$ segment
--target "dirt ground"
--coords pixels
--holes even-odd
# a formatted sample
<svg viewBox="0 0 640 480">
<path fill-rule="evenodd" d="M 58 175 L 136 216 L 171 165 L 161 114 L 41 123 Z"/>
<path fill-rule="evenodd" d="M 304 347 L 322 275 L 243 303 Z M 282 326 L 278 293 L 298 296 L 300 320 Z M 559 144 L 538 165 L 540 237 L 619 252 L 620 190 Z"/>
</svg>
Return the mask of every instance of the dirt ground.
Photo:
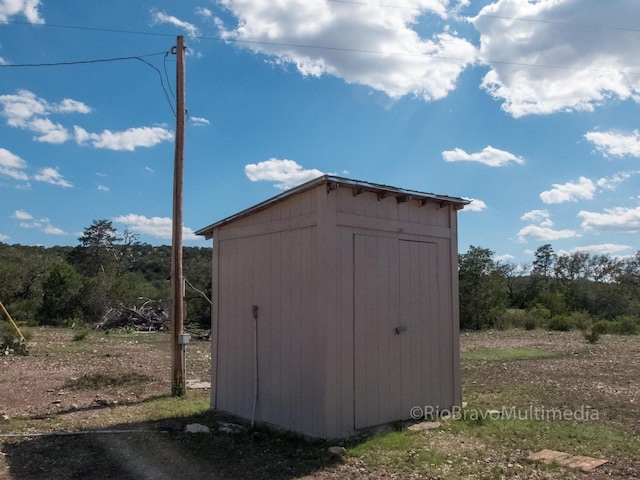
<svg viewBox="0 0 640 480">
<path fill-rule="evenodd" d="M 74 340 L 75 331 L 36 329 L 29 344 L 30 356 L 0 357 L 0 431 L 33 436 L 0 437 L 0 480 L 107 478 L 115 479 L 230 478 L 305 478 L 442 478 L 396 471 L 386 467 L 370 467 L 358 458 L 337 459 L 327 453 L 327 443 L 306 443 L 289 437 L 260 432 L 237 436 L 213 435 L 205 442 L 182 435 L 185 422 L 213 422 L 212 412 L 175 419 L 163 412 L 156 413 L 159 419 L 140 420 L 141 408 L 167 396 L 170 391 L 170 336 L 166 334 L 115 334 L 91 333 L 86 339 Z M 640 341 L 626 337 L 608 337 L 597 345 L 587 345 L 578 332 L 563 333 L 511 331 L 462 334 L 464 400 L 490 399 L 504 389 L 520 392 L 536 405 L 573 406 L 586 405 L 599 411 L 605 426 L 620 426 L 640 437 Z M 570 470 L 548 471 L 542 470 L 526 475 L 499 474 L 492 470 L 476 478 L 640 478 L 640 461 L 621 454 L 596 472 L 584 474 Z M 194 340 L 187 349 L 187 379 L 208 381 L 210 372 L 210 342 Z M 542 350 L 551 355 L 543 361 L 531 362 L 492 361 L 471 355 L 494 349 Z M 41 433 L 93 430 L 120 429 L 145 430 L 150 434 L 112 435 L 36 436 Z M 118 384 L 77 387 L 85 379 L 97 379 L 99 374 L 131 381 Z M 187 396 L 204 403 L 208 402 L 209 390 L 192 390 Z M 215 449 L 218 457 L 212 462 L 203 461 L 207 454 L 189 455 L 201 449 Z M 17 423 L 19 432 L 1 426 Z M 132 372 L 139 376 L 138 381 L 128 377 Z"/>
</svg>

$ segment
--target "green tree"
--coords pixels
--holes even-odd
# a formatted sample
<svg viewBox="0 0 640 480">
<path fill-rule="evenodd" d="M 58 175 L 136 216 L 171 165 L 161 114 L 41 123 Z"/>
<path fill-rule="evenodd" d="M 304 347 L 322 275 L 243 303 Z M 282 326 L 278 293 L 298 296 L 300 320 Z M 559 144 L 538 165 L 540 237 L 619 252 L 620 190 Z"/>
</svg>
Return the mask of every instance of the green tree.
<svg viewBox="0 0 640 480">
<path fill-rule="evenodd" d="M 549 244 L 545 244 L 537 249 L 535 253 L 535 257 L 533 264 L 532 274 L 541 277 L 546 281 L 551 278 L 556 259 L 556 256 L 551 245 Z"/>
<path fill-rule="evenodd" d="M 507 283 L 504 270 L 500 264 L 493 260 L 493 254 L 491 250 L 470 246 L 469 252 L 459 255 L 460 318 L 461 322 L 461 327 L 467 329 L 479 329 L 491 327 L 495 325 L 497 318 L 506 310 L 507 288 Z"/>
<path fill-rule="evenodd" d="M 80 276 L 73 267 L 69 263 L 61 261 L 53 266 L 50 271 L 47 279 L 44 283 L 43 288 L 42 304 L 38 310 L 37 317 L 41 324 L 48 324 L 59 325 L 67 323 L 78 317 L 80 308 L 79 295 L 82 285 L 82 280 Z"/>
</svg>

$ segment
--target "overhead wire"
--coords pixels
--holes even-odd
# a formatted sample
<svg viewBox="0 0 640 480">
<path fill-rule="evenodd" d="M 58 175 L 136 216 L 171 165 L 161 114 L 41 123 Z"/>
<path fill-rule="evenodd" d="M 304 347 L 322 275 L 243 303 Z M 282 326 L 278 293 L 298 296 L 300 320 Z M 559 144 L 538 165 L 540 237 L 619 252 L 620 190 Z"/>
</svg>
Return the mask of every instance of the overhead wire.
<svg viewBox="0 0 640 480">
<path fill-rule="evenodd" d="M 115 62 L 123 61 L 136 60 L 141 62 L 157 72 L 164 95 L 174 116 L 176 115 L 169 93 L 165 85 L 162 73 L 157 67 L 144 59 L 156 56 L 164 55 L 164 68 L 166 76 L 166 59 L 171 51 L 165 51 L 148 54 L 132 56 L 116 57 L 97 59 L 58 62 L 42 63 L 6 64 L 0 64 L 0 68 L 28 68 L 49 67 L 68 66 L 92 64 Z M 167 84 L 172 96 L 175 98 L 171 89 L 169 78 L 167 74 Z"/>
<path fill-rule="evenodd" d="M 279 47 L 300 48 L 363 54 L 393 56 L 431 57 L 445 60 L 475 62 L 474 58 L 463 58 L 424 53 L 390 52 L 353 48 L 305 44 L 286 42 L 275 42 L 234 38 L 226 38 L 195 35 L 188 37 L 199 40 L 206 40 L 230 43 Z M 542 23 L 553 25 L 600 29 L 640 33 L 640 29 L 582 24 L 496 15 L 448 10 L 443 11 L 421 7 L 402 6 L 352 0 L 325 0 L 328 2 L 340 4 L 372 6 L 383 8 L 404 9 L 409 9 L 435 13 L 443 13 L 467 17 L 483 17 Z M 637 76 L 640 72 L 632 72 L 620 70 L 600 69 L 589 69 L 556 65 L 548 65 L 533 63 L 503 61 L 487 59 L 482 59 L 481 63 L 488 65 L 508 65 L 535 68 L 541 68 L 602 73 L 614 73 Z M 164 33 L 129 30 L 54 24 L 45 24 L 38 27 L 63 28 L 110 33 L 114 33 L 166 37 L 173 37 L 173 35 Z M 7 21 L 6 23 L 22 25 L 33 25 L 28 22 L 14 21 Z M 63 62 L 53 65 L 61 65 L 92 62 Z M 15 65 L 16 66 L 48 66 L 48 64 L 35 64 L 33 65 Z M 14 65 L 5 64 L 0 67 L 10 67 Z M 165 63 L 165 75 L 168 79 Z"/>
</svg>

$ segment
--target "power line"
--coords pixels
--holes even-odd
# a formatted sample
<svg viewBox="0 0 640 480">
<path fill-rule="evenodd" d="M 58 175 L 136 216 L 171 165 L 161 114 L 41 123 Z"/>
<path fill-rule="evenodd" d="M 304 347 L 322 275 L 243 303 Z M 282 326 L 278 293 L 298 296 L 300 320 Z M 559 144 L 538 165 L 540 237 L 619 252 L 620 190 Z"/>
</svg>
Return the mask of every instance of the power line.
<svg viewBox="0 0 640 480">
<path fill-rule="evenodd" d="M 131 60 L 138 60 L 148 64 L 147 62 L 142 59 L 155 56 L 166 55 L 165 51 L 161 52 L 135 56 L 117 57 L 101 59 L 96 59 L 76 61 L 41 63 L 11 64 L 0 64 L 0 68 L 12 68 L 35 67 L 44 67 L 63 66 L 87 64 L 106 63 L 111 62 Z"/>
<path fill-rule="evenodd" d="M 157 72 L 164 95 L 174 116 L 176 115 L 169 93 L 165 85 L 162 73 L 158 68 L 144 59 L 156 56 L 164 55 L 164 68 L 166 76 L 166 58 L 172 52 L 168 51 L 135 56 L 117 57 L 75 61 L 43 63 L 8 64 L 1 64 L 0 68 L 28 68 L 49 67 L 68 66 L 106 63 L 122 61 L 136 60 L 141 62 Z M 173 93 L 171 90 L 169 79 L 167 74 L 167 84 L 172 97 Z"/>
<path fill-rule="evenodd" d="M 434 54 L 395 52 L 350 48 L 303 44 L 284 42 L 275 42 L 202 36 L 192 36 L 193 39 L 242 44 L 322 50 L 374 55 L 418 57 L 427 57 L 453 61 L 473 63 L 478 60 L 471 58 L 450 57 Z M 490 65 L 508 65 L 533 68 L 540 68 L 601 73 L 614 73 L 637 76 L 640 72 L 631 72 L 619 70 L 591 69 L 558 65 L 548 65 L 531 63 L 503 61 L 483 59 L 479 63 Z M 168 34 L 112 29 L 45 24 L 40 26 L 50 26 L 56 28 L 64 28 L 113 33 L 160 36 L 173 36 Z M 576 26 L 631 31 L 640 33 L 640 30 L 611 27 L 592 26 L 549 21 L 493 16 L 493 17 L 553 24 L 564 26 Z M 367 5 L 392 8 L 416 9 L 413 7 L 394 6 L 361 2 L 350 0 L 326 0 L 336 3 Z M 41 66 L 70 65 L 78 63 L 92 63 L 111 60 L 99 60 L 95 61 L 75 62 L 64 62 L 52 64 L 0 65 L 0 67 L 25 66 Z M 32 25 L 27 22 L 10 21 L 6 23 Z M 122 60 L 131 59 L 139 57 L 121 57 Z M 426 11 L 438 12 L 434 10 L 420 9 Z M 166 54 L 164 52 L 150 55 Z"/>
</svg>

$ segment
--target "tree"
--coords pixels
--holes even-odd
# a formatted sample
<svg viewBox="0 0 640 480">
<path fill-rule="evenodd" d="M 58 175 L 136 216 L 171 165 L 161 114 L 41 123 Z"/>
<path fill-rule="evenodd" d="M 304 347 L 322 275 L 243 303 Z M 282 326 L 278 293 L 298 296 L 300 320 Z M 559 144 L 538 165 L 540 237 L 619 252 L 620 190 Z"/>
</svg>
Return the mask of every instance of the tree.
<svg viewBox="0 0 640 480">
<path fill-rule="evenodd" d="M 540 276 L 545 279 L 545 283 L 551 277 L 556 258 L 556 256 L 551 245 L 549 244 L 545 244 L 537 249 L 535 253 L 535 259 L 533 262 L 532 274 Z"/>
<path fill-rule="evenodd" d="M 69 263 L 61 261 L 55 264 L 51 269 L 48 277 L 43 286 L 43 292 L 42 303 L 37 314 L 37 318 L 41 324 L 49 324 L 60 325 L 72 320 L 78 316 L 80 309 L 79 295 L 82 285 L 82 280 L 80 276 L 73 267 Z"/>
<path fill-rule="evenodd" d="M 500 264 L 492 259 L 493 254 L 491 250 L 470 246 L 469 252 L 459 256 L 460 320 L 462 328 L 471 329 L 480 329 L 490 327 L 494 325 L 499 315 L 505 311 L 506 307 L 507 289 L 505 273 Z"/>
<path fill-rule="evenodd" d="M 79 272 L 88 277 L 99 275 L 107 276 L 115 273 L 117 265 L 116 245 L 121 239 L 117 237 L 117 230 L 112 226 L 112 222 L 107 220 L 94 220 L 90 227 L 85 228 L 83 235 L 77 239 L 81 244 L 73 250 L 72 261 Z"/>
</svg>

